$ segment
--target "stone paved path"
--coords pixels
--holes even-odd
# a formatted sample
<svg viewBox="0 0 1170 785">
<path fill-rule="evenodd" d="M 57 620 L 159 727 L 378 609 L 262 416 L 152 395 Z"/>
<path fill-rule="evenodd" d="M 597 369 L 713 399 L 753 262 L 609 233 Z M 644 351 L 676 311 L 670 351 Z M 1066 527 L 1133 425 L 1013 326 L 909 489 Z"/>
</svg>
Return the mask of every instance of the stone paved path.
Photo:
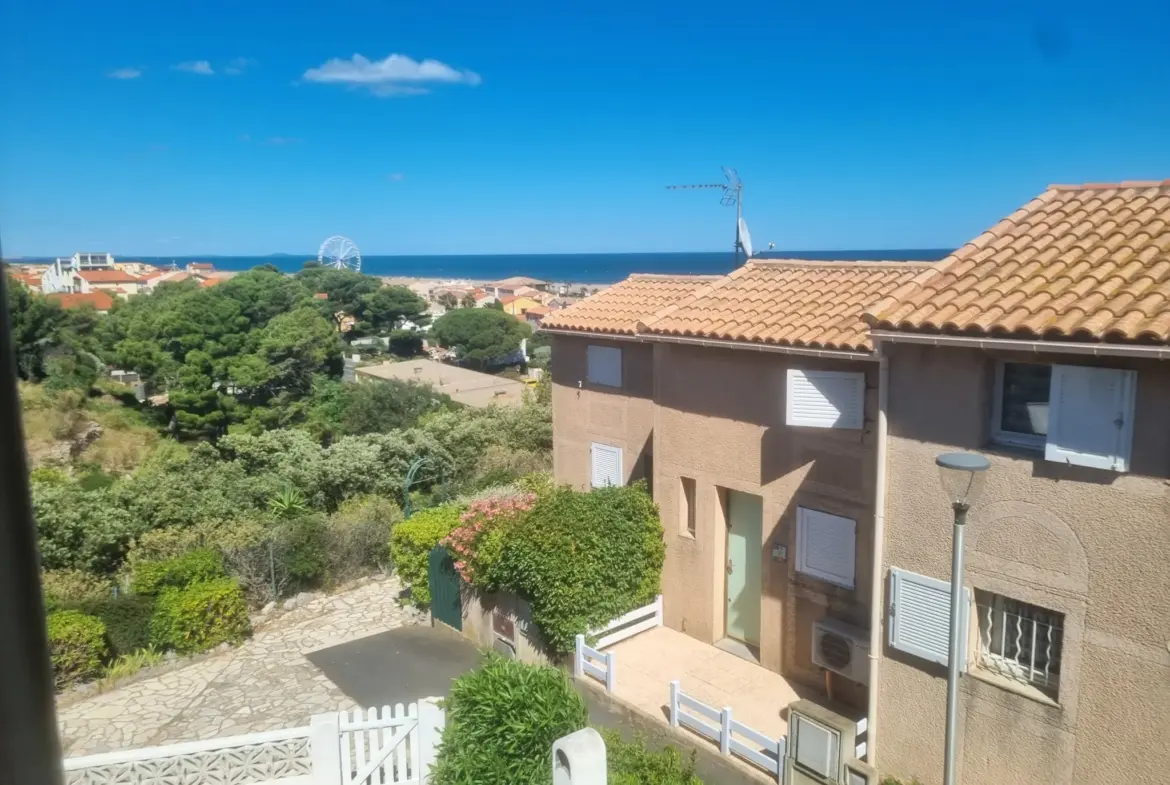
<svg viewBox="0 0 1170 785">
<path fill-rule="evenodd" d="M 266 623 L 241 647 L 86 698 L 57 710 L 64 754 L 69 757 L 109 751 L 308 725 L 311 714 L 352 708 L 355 704 L 303 656 L 309 652 L 417 622 L 411 611 L 399 607 L 396 598 L 402 588 L 395 578 L 381 579 L 340 594 L 315 599 Z"/>
</svg>

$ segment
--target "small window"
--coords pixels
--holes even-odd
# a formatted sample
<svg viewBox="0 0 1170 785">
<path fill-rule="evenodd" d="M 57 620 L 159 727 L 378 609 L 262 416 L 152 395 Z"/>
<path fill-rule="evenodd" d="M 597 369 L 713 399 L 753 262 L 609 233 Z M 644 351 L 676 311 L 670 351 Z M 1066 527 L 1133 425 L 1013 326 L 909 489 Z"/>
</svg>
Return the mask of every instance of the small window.
<svg viewBox="0 0 1170 785">
<path fill-rule="evenodd" d="M 1000 443 L 1043 450 L 1048 430 L 1048 423 L 1052 369 L 1050 365 L 1005 362 L 999 364 L 997 370 L 995 410 L 993 425 L 993 440 Z"/>
<path fill-rule="evenodd" d="M 592 384 L 620 388 L 622 384 L 622 353 L 620 348 L 594 345 L 587 345 L 587 380 Z"/>
<path fill-rule="evenodd" d="M 787 373 L 786 408 L 786 425 L 794 426 L 846 429 L 861 429 L 864 421 L 865 375 L 859 372 L 813 371 L 789 369 Z"/>
<path fill-rule="evenodd" d="M 693 478 L 680 477 L 679 512 L 680 533 L 692 538 L 696 537 L 696 482 Z"/>
<path fill-rule="evenodd" d="M 1132 438 L 1136 375 L 1133 371 L 1088 366 L 1050 365 L 1003 362 L 997 366 L 991 429 L 993 442 L 1043 451 L 1048 461 L 1115 471 L 1128 471 Z"/>
<path fill-rule="evenodd" d="M 1034 687 L 1055 700 L 1058 693 L 1062 658 L 1063 634 L 1063 614 L 988 592 L 976 590 L 976 595 L 979 635 L 979 667 L 1022 684 Z"/>
<path fill-rule="evenodd" d="M 797 570 L 812 576 L 851 589 L 855 587 L 855 572 L 856 522 L 852 519 L 814 510 L 798 507 L 797 514 Z"/>
<path fill-rule="evenodd" d="M 596 443 L 592 443 L 591 448 L 591 485 L 595 488 L 624 485 L 624 478 L 622 466 L 622 450 L 617 447 Z"/>
</svg>

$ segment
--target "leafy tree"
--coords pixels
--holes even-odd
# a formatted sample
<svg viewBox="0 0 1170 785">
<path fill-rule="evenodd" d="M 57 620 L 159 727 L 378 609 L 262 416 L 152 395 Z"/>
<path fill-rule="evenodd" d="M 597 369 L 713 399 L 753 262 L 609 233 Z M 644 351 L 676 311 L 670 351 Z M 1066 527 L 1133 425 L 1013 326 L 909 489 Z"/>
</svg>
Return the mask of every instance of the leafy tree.
<svg viewBox="0 0 1170 785">
<path fill-rule="evenodd" d="M 30 290 L 18 281 L 10 279 L 5 283 L 11 340 L 17 361 L 17 370 L 22 379 L 39 380 L 44 375 L 43 362 L 45 350 L 54 344 L 58 333 L 65 320 L 65 313 L 56 303 Z"/>
<path fill-rule="evenodd" d="M 390 352 L 400 357 L 413 357 L 422 353 L 423 340 L 420 333 L 409 330 L 393 330 L 388 337 L 388 347 Z"/>
<path fill-rule="evenodd" d="M 467 292 L 460 301 L 460 307 L 465 308 L 472 308 L 476 307 L 476 300 L 474 292 Z"/>
<path fill-rule="evenodd" d="M 264 265 L 233 277 L 215 287 L 216 293 L 234 300 L 240 304 L 241 313 L 247 318 L 253 327 L 262 327 L 279 314 L 288 312 L 312 303 L 312 295 L 301 280 L 285 275 L 272 265 Z"/>
<path fill-rule="evenodd" d="M 406 320 L 420 326 L 430 323 L 430 319 L 425 301 L 409 289 L 401 286 L 385 286 L 362 297 L 361 307 L 355 316 L 364 322 L 370 324 L 373 330 L 380 333 L 396 329 Z"/>
<path fill-rule="evenodd" d="M 459 359 L 468 361 L 480 367 L 487 366 L 519 349 L 520 341 L 532 333 L 528 325 L 503 312 L 485 308 L 452 310 L 437 319 L 432 329 L 432 335 L 443 347 L 455 350 Z"/>
<path fill-rule="evenodd" d="M 316 264 L 307 266 L 295 276 L 305 287 L 315 293 L 324 293 L 328 298 L 324 300 L 315 300 L 322 314 L 332 321 L 339 330 L 342 318 L 349 314 L 359 321 L 364 321 L 364 307 L 363 298 L 378 291 L 381 287 L 381 281 L 374 277 L 350 270 L 325 267 Z"/>
<path fill-rule="evenodd" d="M 498 299 L 490 302 L 486 307 L 486 308 L 498 311 L 503 312 L 504 308 L 503 304 Z"/>
<path fill-rule="evenodd" d="M 439 305 L 448 310 L 458 307 L 459 301 L 453 292 L 444 292 L 438 296 L 437 301 Z"/>
<path fill-rule="evenodd" d="M 413 427 L 423 415 L 444 408 L 450 408 L 453 404 L 449 396 L 437 392 L 430 386 L 395 379 L 373 381 L 345 386 L 342 392 L 343 403 L 338 423 L 338 433 L 350 435 L 373 433 L 385 433 L 393 430 Z"/>
<path fill-rule="evenodd" d="M 109 492 L 105 489 L 86 491 L 76 484 L 55 484 L 33 483 L 32 498 L 42 565 L 46 569 L 80 569 L 97 573 L 111 573 L 121 562 L 132 538 L 149 528 L 149 522 L 136 519 L 112 500 Z"/>
</svg>

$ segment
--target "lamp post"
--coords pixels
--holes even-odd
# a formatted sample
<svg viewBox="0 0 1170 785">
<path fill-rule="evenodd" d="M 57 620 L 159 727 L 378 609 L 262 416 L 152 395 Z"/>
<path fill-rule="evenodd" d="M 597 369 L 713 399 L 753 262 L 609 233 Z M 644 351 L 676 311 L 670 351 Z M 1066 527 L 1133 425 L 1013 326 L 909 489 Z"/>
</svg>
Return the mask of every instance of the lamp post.
<svg viewBox="0 0 1170 785">
<path fill-rule="evenodd" d="M 958 687 L 960 672 L 960 643 L 962 639 L 961 620 L 961 602 L 963 582 L 964 532 L 967 513 L 982 492 L 986 470 L 991 466 L 985 457 L 977 454 L 956 452 L 938 455 L 935 462 L 940 468 L 941 483 L 954 511 L 948 661 L 944 785 L 957 785 L 956 770 L 957 747 Z"/>
</svg>

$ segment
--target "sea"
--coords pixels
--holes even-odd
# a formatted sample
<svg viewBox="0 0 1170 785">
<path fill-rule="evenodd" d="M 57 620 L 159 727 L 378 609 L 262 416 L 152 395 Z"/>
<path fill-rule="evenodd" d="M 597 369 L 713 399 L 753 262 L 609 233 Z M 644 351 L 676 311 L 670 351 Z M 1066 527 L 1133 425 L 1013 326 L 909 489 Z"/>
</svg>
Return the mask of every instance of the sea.
<svg viewBox="0 0 1170 785">
<path fill-rule="evenodd" d="M 521 274 L 548 281 L 594 284 L 615 283 L 634 273 L 671 274 L 726 274 L 737 266 L 730 252 L 665 252 L 656 253 L 509 254 L 493 255 L 371 255 L 362 257 L 361 271 L 370 275 L 454 279 L 496 280 Z M 317 255 L 309 253 L 260 256 L 211 256 L 147 257 L 114 255 L 121 260 L 139 260 L 162 265 L 177 264 L 180 268 L 193 261 L 209 262 L 223 270 L 245 270 L 268 263 L 286 272 L 296 272 L 309 260 L 315 260 Z M 894 250 L 811 251 L 773 251 L 754 258 L 781 258 L 832 261 L 938 261 L 953 249 L 898 249 Z"/>
</svg>

